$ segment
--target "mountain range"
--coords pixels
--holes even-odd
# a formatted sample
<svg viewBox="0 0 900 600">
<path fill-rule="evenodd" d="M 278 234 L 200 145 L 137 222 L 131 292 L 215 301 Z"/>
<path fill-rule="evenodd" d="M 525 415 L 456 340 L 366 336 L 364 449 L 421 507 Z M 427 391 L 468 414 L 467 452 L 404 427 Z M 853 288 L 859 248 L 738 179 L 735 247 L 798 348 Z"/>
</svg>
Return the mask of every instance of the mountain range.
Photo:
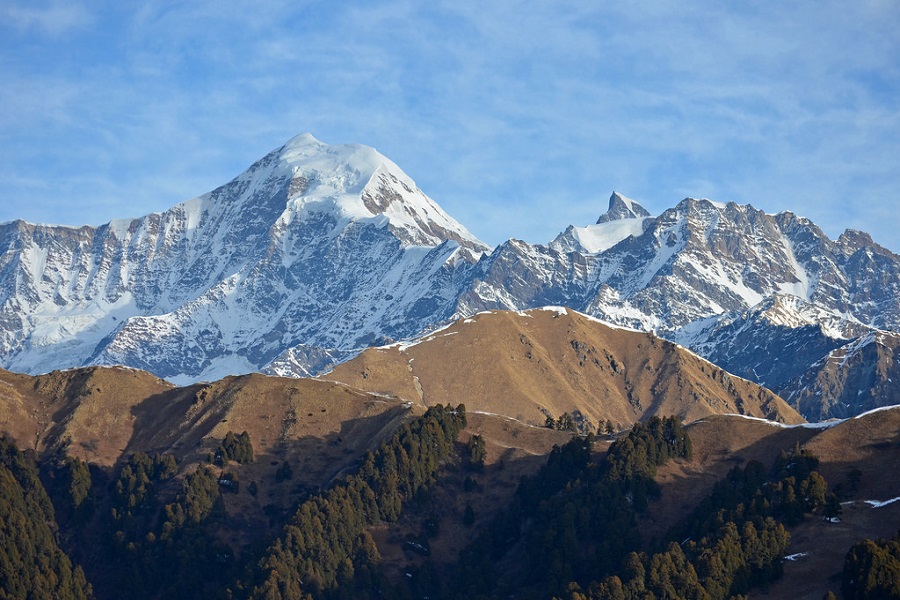
<svg viewBox="0 0 900 600">
<path fill-rule="evenodd" d="M 0 225 L 0 366 L 29 375 L 84 365 L 127 365 L 182 385 L 252 371 L 296 377 L 319 374 L 369 348 L 426 337 L 437 329 L 481 312 L 564 306 L 616 327 L 637 330 L 682 345 L 733 374 L 772 389 L 810 420 L 844 417 L 900 401 L 897 349 L 900 330 L 900 258 L 861 232 L 849 231 L 832 241 L 813 222 L 788 212 L 771 215 L 750 206 L 688 198 L 655 217 L 638 203 L 615 192 L 595 225 L 569 227 L 546 245 L 512 239 L 492 248 L 481 242 L 425 195 L 399 167 L 370 147 L 325 144 L 304 133 L 270 153 L 226 185 L 165 211 L 95 227 L 46 226 L 17 221 Z"/>
</svg>

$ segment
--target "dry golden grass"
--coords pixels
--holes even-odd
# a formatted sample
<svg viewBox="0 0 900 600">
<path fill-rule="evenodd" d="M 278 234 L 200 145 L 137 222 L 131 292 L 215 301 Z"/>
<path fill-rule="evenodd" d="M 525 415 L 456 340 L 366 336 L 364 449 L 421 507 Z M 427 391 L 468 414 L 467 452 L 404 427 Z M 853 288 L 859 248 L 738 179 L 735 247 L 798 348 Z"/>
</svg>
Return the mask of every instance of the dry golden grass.
<svg viewBox="0 0 900 600">
<path fill-rule="evenodd" d="M 430 405 L 464 403 L 469 409 L 505 415 L 533 425 L 543 425 L 546 416 L 579 411 L 595 426 L 609 420 L 621 428 L 652 415 L 675 415 L 688 422 L 713 414 L 738 413 L 792 423 L 803 423 L 802 417 L 770 391 L 729 374 L 673 344 L 647 334 L 611 328 L 569 310 L 564 314 L 548 310 L 533 310 L 526 313 L 502 312 L 484 313 L 456 323 L 413 346 L 370 349 L 321 378 L 345 383 L 359 389 L 389 394 Z"/>
<path fill-rule="evenodd" d="M 817 434 L 804 445 L 821 459 L 819 469 L 831 485 L 845 482 L 850 469 L 857 468 L 863 473 L 859 488 L 850 503 L 845 504 L 841 523 L 828 523 L 818 519 L 810 519 L 791 530 L 792 538 L 789 554 L 806 553 L 801 557 L 785 564 L 785 577 L 774 584 L 768 592 L 759 594 L 760 598 L 792 598 L 818 600 L 829 590 L 839 593 L 841 583 L 840 575 L 846 553 L 853 544 L 863 539 L 890 538 L 900 530 L 900 502 L 875 508 L 864 500 L 886 501 L 900 496 L 900 473 L 896 467 L 900 462 L 900 408 L 871 413 L 845 422 Z"/>
<path fill-rule="evenodd" d="M 0 397 L 5 406 L 3 414 L 11 416 L 6 425 L 0 424 L 22 447 L 44 452 L 65 445 L 70 454 L 101 465 L 112 465 L 131 439 L 137 418 L 133 410 L 147 398 L 170 392 L 173 386 L 145 372 L 117 367 L 107 368 L 93 367 L 55 372 L 35 377 L 0 372 L 0 385 L 5 391 Z"/>
<path fill-rule="evenodd" d="M 689 461 L 679 460 L 670 462 L 659 469 L 657 478 L 662 490 L 662 497 L 651 505 L 650 511 L 640 520 L 647 543 L 665 534 L 668 529 L 697 506 L 712 490 L 715 483 L 727 474 L 732 467 L 745 465 L 749 460 L 756 460 L 769 467 L 781 450 L 791 450 L 797 442 L 803 444 L 815 434 L 816 430 L 801 427 L 785 428 L 763 422 L 730 415 L 714 415 L 691 424 L 686 429 L 693 444 L 693 459 Z"/>
<path fill-rule="evenodd" d="M 236 549 L 275 535 L 274 525 L 307 493 L 327 484 L 403 423 L 436 403 L 467 404 L 469 423 L 458 443 L 477 433 L 486 440 L 486 469 L 474 475 L 481 486 L 468 492 L 461 491 L 468 472 L 463 465 L 450 465 L 426 508 L 413 508 L 398 524 L 374 528 L 373 534 L 390 572 L 395 576 L 422 558 L 403 552 L 402 540 L 421 531 L 423 519 L 434 513 L 441 518 L 441 532 L 431 541 L 435 562 L 448 566 L 491 516 L 508 504 L 521 477 L 539 470 L 552 446 L 567 442 L 571 434 L 543 428 L 544 410 L 554 415 L 579 410 L 596 423 L 608 418 L 622 426 L 655 413 L 701 418 L 687 427 L 694 445 L 694 459 L 670 463 L 659 470 L 662 497 L 640 521 L 647 541 L 654 539 L 692 509 L 730 468 L 754 459 L 770 465 L 779 451 L 800 443 L 821 458 L 820 470 L 832 485 L 844 481 L 853 467 L 864 473 L 857 499 L 884 500 L 900 496 L 900 476 L 893 467 L 900 462 L 900 410 L 882 411 L 840 423 L 830 429 L 788 428 L 714 412 L 738 412 L 795 422 L 800 419 L 768 391 L 728 375 L 677 347 L 647 335 L 607 328 L 577 315 L 533 310 L 529 317 L 508 313 L 483 314 L 470 323 L 458 323 L 410 349 L 375 349 L 338 368 L 328 377 L 342 381 L 288 379 L 251 375 L 177 388 L 147 373 L 121 368 L 86 368 L 32 377 L 0 371 L 0 430 L 13 436 L 22 447 L 50 453 L 64 443 L 70 453 L 105 467 L 136 450 L 175 452 L 185 473 L 213 452 L 228 431 L 249 432 L 257 458 L 252 464 L 225 466 L 239 476 L 243 492 L 224 496 L 234 526 L 220 533 Z M 900 502 L 877 509 L 859 502 L 847 506 L 840 525 L 812 519 L 793 529 L 790 553 L 808 552 L 807 556 L 786 565 L 786 577 L 758 598 L 819 598 L 840 583 L 828 577 L 840 571 L 847 548 L 863 537 L 890 537 L 900 526 Z M 286 460 L 293 465 L 294 478 L 276 483 L 274 473 Z M 462 517 L 467 502 L 476 510 L 474 527 L 464 527 Z M 255 497 L 245 492 L 252 480 L 259 489 Z M 608 443 L 600 440 L 596 450 L 602 452 Z"/>
<path fill-rule="evenodd" d="M 177 388 L 147 373 L 130 369 L 91 367 L 32 377 L 0 371 L 0 430 L 12 436 L 20 446 L 46 453 L 64 446 L 70 454 L 102 466 L 110 466 L 132 451 L 173 452 L 187 467 L 203 459 L 216 448 L 228 431 L 248 432 L 258 456 L 296 457 L 302 480 L 309 485 L 321 485 L 348 463 L 340 457 L 357 456 L 392 432 L 398 423 L 424 410 L 420 407 L 411 407 L 398 400 L 365 393 L 340 384 L 307 379 L 287 379 L 253 375 L 230 377 L 213 383 Z"/>
<path fill-rule="evenodd" d="M 282 379 L 255 374 L 178 388 L 144 372 L 120 368 L 86 368 L 32 377 L 0 371 L 0 431 L 12 435 L 19 445 L 47 454 L 63 448 L 70 454 L 107 468 L 135 451 L 172 452 L 179 460 L 181 473 L 190 472 L 216 450 L 228 431 L 249 433 L 257 460 L 247 465 L 230 464 L 223 468 L 238 475 L 243 489 L 240 494 L 224 494 L 225 506 L 236 526 L 221 531 L 222 539 L 237 548 L 275 534 L 273 527 L 307 494 L 329 483 L 404 422 L 425 411 L 424 407 L 352 389 L 342 384 L 306 379 Z M 287 460 L 294 474 L 288 481 L 276 482 L 275 471 Z M 252 481 L 259 488 L 255 497 L 246 492 Z M 166 495 L 174 495 L 178 482 L 167 487 Z"/>
</svg>

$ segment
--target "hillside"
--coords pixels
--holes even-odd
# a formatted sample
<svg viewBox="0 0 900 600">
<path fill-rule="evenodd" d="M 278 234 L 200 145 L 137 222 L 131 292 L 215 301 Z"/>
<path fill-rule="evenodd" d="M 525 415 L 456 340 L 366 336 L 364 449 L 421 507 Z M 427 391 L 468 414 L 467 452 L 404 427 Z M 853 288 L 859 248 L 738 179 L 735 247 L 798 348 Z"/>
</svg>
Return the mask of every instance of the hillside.
<svg viewBox="0 0 900 600">
<path fill-rule="evenodd" d="M 314 487 L 326 482 L 413 413 L 422 412 L 393 399 L 372 395 L 338 384 L 307 379 L 280 378 L 260 375 L 231 377 L 212 383 L 178 388 L 144 372 L 114 367 L 90 367 L 32 377 L 0 371 L 0 431 L 11 436 L 21 448 L 30 448 L 47 457 L 60 451 L 99 466 L 112 467 L 133 452 L 169 452 L 187 464 L 194 464 L 216 448 L 228 431 L 249 432 L 257 453 L 294 460 L 305 483 Z M 265 465 L 259 465 L 262 480 L 267 476 Z"/>
<path fill-rule="evenodd" d="M 505 415 L 533 425 L 543 425 L 549 416 L 556 420 L 565 412 L 584 422 L 592 432 L 610 420 L 618 431 L 652 415 L 675 415 L 687 423 L 712 414 L 737 413 L 794 424 L 804 422 L 798 414 L 773 393 L 750 382 L 731 375 L 677 345 L 645 333 L 612 327 L 568 309 L 540 309 L 523 312 L 497 311 L 468 317 L 414 342 L 370 349 L 320 378 L 344 383 L 353 387 L 431 405 L 463 402 L 470 411 Z"/>
<path fill-rule="evenodd" d="M 864 411 L 900 404 L 900 335 L 887 332 L 872 332 L 834 349 L 811 365 L 807 370 L 779 390 L 790 403 L 810 420 L 824 420 L 830 418 L 846 418 Z"/>
<path fill-rule="evenodd" d="M 832 487 L 838 486 L 846 494 L 840 523 L 831 523 L 818 519 L 808 519 L 790 529 L 791 541 L 786 553 L 797 557 L 784 563 L 785 576 L 766 591 L 751 595 L 760 598 L 789 598 L 820 600 L 828 590 L 839 593 L 844 559 L 850 546 L 861 539 L 889 539 L 900 529 L 900 502 L 882 503 L 900 496 L 900 476 L 893 467 L 900 459 L 900 407 L 871 412 L 824 427 L 783 427 L 761 421 L 729 416 L 712 416 L 686 427 L 694 445 L 694 460 L 670 464 L 662 468 L 657 478 L 662 488 L 662 496 L 641 523 L 642 531 L 659 536 L 679 518 L 692 509 L 711 491 L 713 484 L 733 467 L 754 459 L 770 466 L 779 452 L 799 444 L 820 459 L 818 470 Z M 858 470 L 858 484 L 852 484 L 854 470 Z"/>
</svg>

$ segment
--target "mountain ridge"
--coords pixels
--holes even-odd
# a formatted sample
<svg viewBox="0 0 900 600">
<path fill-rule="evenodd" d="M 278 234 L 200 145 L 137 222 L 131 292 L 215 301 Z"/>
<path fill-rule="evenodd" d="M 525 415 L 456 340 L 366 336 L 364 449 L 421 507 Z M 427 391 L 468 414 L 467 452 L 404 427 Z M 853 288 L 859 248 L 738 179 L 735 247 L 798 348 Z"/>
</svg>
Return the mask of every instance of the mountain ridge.
<svg viewBox="0 0 900 600">
<path fill-rule="evenodd" d="M 411 342 L 373 348 L 319 376 L 323 380 L 340 382 L 373 393 L 382 393 L 429 405 L 464 402 L 468 410 L 508 416 L 537 427 L 568 413 L 584 431 L 599 432 L 608 421 L 618 430 L 654 415 L 676 416 L 687 423 L 711 414 L 732 412 L 794 424 L 805 421 L 779 397 L 747 380 L 735 377 L 674 343 L 640 332 L 611 327 L 593 318 L 562 307 L 551 307 L 520 312 L 502 311 L 476 314 Z"/>
</svg>

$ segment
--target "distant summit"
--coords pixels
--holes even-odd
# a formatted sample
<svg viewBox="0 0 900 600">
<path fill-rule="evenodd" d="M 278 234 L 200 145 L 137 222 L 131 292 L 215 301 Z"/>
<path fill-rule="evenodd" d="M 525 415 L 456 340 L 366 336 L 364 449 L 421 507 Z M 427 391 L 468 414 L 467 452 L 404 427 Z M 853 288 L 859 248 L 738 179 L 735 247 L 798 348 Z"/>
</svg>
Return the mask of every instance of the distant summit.
<svg viewBox="0 0 900 600">
<path fill-rule="evenodd" d="M 650 217 L 651 215 L 645 208 L 635 201 L 622 195 L 614 191 L 609 200 L 609 206 L 607 212 L 600 216 L 596 224 L 600 224 L 616 220 L 624 219 Z"/>
<path fill-rule="evenodd" d="M 290 181 L 283 218 L 290 219 L 299 212 L 334 212 L 339 221 L 367 219 L 382 217 L 386 219 L 390 230 L 407 244 L 433 246 L 447 240 L 453 240 L 477 253 L 489 249 L 424 194 L 400 167 L 371 147 L 355 144 L 331 145 L 323 143 L 307 132 L 293 138 L 280 149 L 275 151 L 279 163 L 290 170 Z"/>
</svg>

